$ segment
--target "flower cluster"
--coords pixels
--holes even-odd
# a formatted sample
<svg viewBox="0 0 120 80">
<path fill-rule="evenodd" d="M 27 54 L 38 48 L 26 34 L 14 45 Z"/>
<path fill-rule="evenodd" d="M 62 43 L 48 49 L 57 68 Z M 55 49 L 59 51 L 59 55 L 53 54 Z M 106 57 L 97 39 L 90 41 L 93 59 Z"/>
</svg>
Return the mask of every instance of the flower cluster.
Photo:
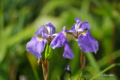
<svg viewBox="0 0 120 80">
<path fill-rule="evenodd" d="M 91 36 L 90 31 L 90 23 L 88 22 L 81 22 L 81 20 L 80 19 L 76 17 L 75 20 L 76 20 L 76 24 L 74 24 L 72 28 L 70 29 L 72 30 L 65 30 L 65 26 L 64 26 L 62 31 L 61 31 L 57 34 L 55 33 L 56 29 L 55 28 L 51 23 L 47 23 L 45 26 L 41 26 L 35 33 L 36 36 L 33 36 L 31 40 L 27 43 L 26 47 L 27 51 L 33 54 L 34 54 L 35 57 L 39 59 L 39 58 L 43 57 L 41 56 L 41 52 L 43 52 L 47 42 L 51 43 L 50 44 L 50 46 L 53 50 L 54 49 L 58 47 L 63 47 L 64 45 L 64 50 L 63 57 L 66 58 L 73 59 L 74 57 L 73 51 L 71 49 L 67 40 L 66 35 L 67 33 L 73 35 L 76 39 L 76 41 L 78 41 L 79 48 L 83 51 L 86 52 L 92 52 L 96 53 L 98 49 L 98 42 Z"/>
</svg>

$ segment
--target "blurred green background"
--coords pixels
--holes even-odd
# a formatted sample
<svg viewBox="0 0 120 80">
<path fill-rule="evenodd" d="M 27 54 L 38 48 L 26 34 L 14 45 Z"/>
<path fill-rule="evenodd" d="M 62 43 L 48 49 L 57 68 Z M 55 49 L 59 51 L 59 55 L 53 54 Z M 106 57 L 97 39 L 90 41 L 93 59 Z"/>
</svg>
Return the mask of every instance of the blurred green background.
<svg viewBox="0 0 120 80">
<path fill-rule="evenodd" d="M 41 26 L 46 24 L 46 23 L 50 22 L 56 27 L 56 31 L 57 33 L 62 30 L 63 26 L 66 25 L 66 29 L 71 29 L 73 25 L 75 22 L 74 18 L 77 17 L 84 21 L 90 22 L 91 27 L 90 32 L 94 38 L 98 41 L 99 45 L 99 49 L 96 55 L 93 53 L 86 53 L 86 66 L 83 75 L 86 79 L 87 80 L 93 79 L 94 80 L 120 80 L 120 0 L 0 0 L 0 80 L 43 80 L 42 68 L 41 65 L 37 65 L 37 59 L 32 54 L 27 52 L 26 49 L 26 45 L 29 40 L 35 35 L 35 31 Z M 53 50 L 53 54 L 51 60 L 50 59 L 49 74 L 49 80 L 68 80 L 68 76 L 67 72 L 64 71 L 64 68 L 69 64 L 71 68 L 72 74 L 72 80 L 75 80 L 80 74 L 81 69 L 80 68 L 80 51 L 77 43 L 74 38 L 67 34 L 67 38 L 75 56 L 75 58 L 71 60 L 63 58 L 62 56 L 64 48 L 57 48 Z M 101 72 L 104 76 L 99 76 L 98 76 Z M 105 76 L 105 75 L 110 75 L 110 74 L 114 76 Z"/>
</svg>

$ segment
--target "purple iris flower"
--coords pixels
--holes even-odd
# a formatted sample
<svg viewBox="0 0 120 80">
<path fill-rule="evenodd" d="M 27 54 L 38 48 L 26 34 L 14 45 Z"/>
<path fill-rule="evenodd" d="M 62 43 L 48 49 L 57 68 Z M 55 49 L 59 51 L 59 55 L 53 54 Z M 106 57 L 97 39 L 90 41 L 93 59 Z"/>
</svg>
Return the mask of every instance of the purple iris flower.
<svg viewBox="0 0 120 80">
<path fill-rule="evenodd" d="M 67 30 L 67 33 L 69 33 L 73 34 L 74 37 L 75 35 L 76 41 L 78 41 L 79 48 L 85 52 L 92 52 L 96 53 L 98 50 L 98 42 L 94 39 L 90 33 L 90 23 L 88 22 L 81 22 L 81 20 L 79 18 L 75 17 L 76 23 L 77 24 L 74 24 L 72 28 L 70 29 L 72 30 Z"/>
<path fill-rule="evenodd" d="M 63 57 L 66 58 L 73 59 L 74 57 L 73 51 L 71 49 L 69 45 L 66 37 L 65 26 L 64 26 L 62 31 L 61 32 L 60 31 L 58 35 L 57 33 L 57 35 L 52 41 L 50 45 L 54 50 L 55 48 L 64 46 L 64 50 Z"/>
<path fill-rule="evenodd" d="M 55 27 L 50 23 L 48 23 L 44 26 L 42 26 L 35 32 L 36 36 L 33 36 L 31 40 L 27 43 L 26 47 L 27 51 L 31 53 L 38 59 L 42 57 L 41 54 L 42 51 L 43 53 L 46 44 L 47 42 L 47 40 L 51 42 L 55 35 L 54 32 L 55 34 Z"/>
</svg>

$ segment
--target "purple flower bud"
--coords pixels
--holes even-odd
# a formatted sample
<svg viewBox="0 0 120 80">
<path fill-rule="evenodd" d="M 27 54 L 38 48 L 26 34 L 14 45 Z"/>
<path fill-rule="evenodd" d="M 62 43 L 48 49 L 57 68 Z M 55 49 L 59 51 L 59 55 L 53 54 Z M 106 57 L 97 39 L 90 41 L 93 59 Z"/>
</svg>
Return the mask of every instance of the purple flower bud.
<svg viewBox="0 0 120 80">
<path fill-rule="evenodd" d="M 65 71 L 67 71 L 71 76 L 71 72 L 70 67 L 68 64 L 66 69 L 65 67 L 64 70 Z"/>
</svg>

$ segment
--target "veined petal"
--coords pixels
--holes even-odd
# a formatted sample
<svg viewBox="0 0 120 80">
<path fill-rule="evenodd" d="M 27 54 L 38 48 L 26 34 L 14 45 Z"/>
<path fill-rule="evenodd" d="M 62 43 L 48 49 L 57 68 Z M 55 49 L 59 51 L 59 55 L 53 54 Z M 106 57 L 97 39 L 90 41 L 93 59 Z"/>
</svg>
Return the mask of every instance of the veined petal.
<svg viewBox="0 0 120 80">
<path fill-rule="evenodd" d="M 90 30 L 90 23 L 88 22 L 82 22 L 80 25 L 80 29 L 84 31 L 86 29 Z"/>
<path fill-rule="evenodd" d="M 34 51 L 33 50 L 33 46 L 36 44 L 37 40 L 36 38 L 38 37 L 34 36 L 33 36 L 31 40 L 27 43 L 26 48 L 27 51 L 33 54 L 35 53 L 33 53 Z"/>
<path fill-rule="evenodd" d="M 39 59 L 40 57 L 41 59 L 41 52 L 43 52 L 46 44 L 48 42 L 44 39 L 40 40 L 39 39 L 33 47 L 33 53 L 35 57 Z"/>
<path fill-rule="evenodd" d="M 76 23 L 75 26 L 75 31 L 77 31 L 80 27 L 80 23 Z"/>
<path fill-rule="evenodd" d="M 65 43 L 63 56 L 64 58 L 73 59 L 74 57 L 73 51 L 71 49 L 67 41 Z"/>
<path fill-rule="evenodd" d="M 79 18 L 75 17 L 75 20 L 77 23 L 81 23 L 81 20 Z"/>
<path fill-rule="evenodd" d="M 84 51 L 85 52 L 92 52 L 96 53 L 98 50 L 98 43 L 91 35 L 89 31 L 87 31 L 87 33 L 83 35 L 81 34 L 80 36 L 79 34 L 78 41 L 80 49 Z"/>
<path fill-rule="evenodd" d="M 41 26 L 35 33 L 37 36 L 40 35 L 42 35 L 42 33 L 46 33 L 46 31 L 45 26 Z"/>
<path fill-rule="evenodd" d="M 52 35 L 53 34 L 54 34 L 56 30 L 54 26 L 49 22 L 50 23 L 48 23 L 44 26 L 47 26 L 48 32 L 48 33 Z"/>
<path fill-rule="evenodd" d="M 62 30 L 52 41 L 50 45 L 54 50 L 56 47 L 61 47 L 65 45 L 66 37 L 64 33 L 63 32 Z"/>
</svg>

